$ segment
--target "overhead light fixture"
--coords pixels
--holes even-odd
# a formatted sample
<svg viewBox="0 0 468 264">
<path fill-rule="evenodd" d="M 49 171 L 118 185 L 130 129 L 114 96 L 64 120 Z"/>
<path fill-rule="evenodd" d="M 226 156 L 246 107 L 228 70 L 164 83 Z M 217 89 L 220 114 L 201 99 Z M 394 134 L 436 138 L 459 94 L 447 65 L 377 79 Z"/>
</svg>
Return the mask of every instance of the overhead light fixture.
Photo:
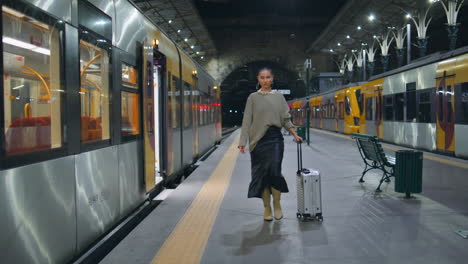
<svg viewBox="0 0 468 264">
<path fill-rule="evenodd" d="M 186 38 L 183 40 L 186 42 L 189 40 Z"/>
<path fill-rule="evenodd" d="M 201 59 L 204 59 L 204 56 L 201 56 Z"/>
<path fill-rule="evenodd" d="M 196 53 L 198 56 L 199 52 L 199 51 L 197 51 Z"/>
<path fill-rule="evenodd" d="M 332 54 L 334 50 L 332 49 L 329 50 Z"/>
<path fill-rule="evenodd" d="M 346 38 L 349 39 L 351 38 L 350 35 L 347 35 Z"/>
<path fill-rule="evenodd" d="M 178 31 L 177 29 L 177 33 L 180 33 L 181 32 L 180 28 Z"/>
<path fill-rule="evenodd" d="M 357 30 L 361 30 L 363 28 L 361 26 L 357 26 Z"/>
<path fill-rule="evenodd" d="M 172 20 L 169 20 L 168 23 L 171 24 L 172 22 Z"/>
<path fill-rule="evenodd" d="M 406 14 L 406 16 L 404 16 L 408 19 L 412 17 L 411 16 L 410 14 Z"/>
<path fill-rule="evenodd" d="M 339 42 L 338 41 L 337 46 L 341 46 L 341 43 Z"/>
<path fill-rule="evenodd" d="M 16 90 L 21 88 L 25 86 L 24 85 L 21 85 L 11 88 L 12 90 Z"/>
<path fill-rule="evenodd" d="M 2 39 L 3 43 L 4 43 L 15 46 L 21 48 L 31 50 L 31 51 L 39 53 L 50 56 L 50 50 L 45 48 L 39 47 L 35 45 L 28 43 L 15 39 L 8 37 L 3 37 Z"/>
<path fill-rule="evenodd" d="M 194 49 L 194 45 L 191 45 L 190 48 L 193 49 Z"/>
<path fill-rule="evenodd" d="M 374 14 L 370 14 L 368 17 L 369 22 L 370 21 L 374 21 L 375 19 L 375 18 Z"/>
</svg>

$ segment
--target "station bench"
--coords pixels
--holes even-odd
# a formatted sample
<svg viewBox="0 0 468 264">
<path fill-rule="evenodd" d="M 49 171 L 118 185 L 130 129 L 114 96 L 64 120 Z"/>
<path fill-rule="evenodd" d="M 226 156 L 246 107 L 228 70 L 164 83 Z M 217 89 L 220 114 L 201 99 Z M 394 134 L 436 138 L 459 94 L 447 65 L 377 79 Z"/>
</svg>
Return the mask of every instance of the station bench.
<svg viewBox="0 0 468 264">
<path fill-rule="evenodd" d="M 364 182 L 363 178 L 365 174 L 369 171 L 373 169 L 380 169 L 383 173 L 382 177 L 378 186 L 375 192 L 381 192 L 380 188 L 383 181 L 390 182 L 390 177 L 394 177 L 394 170 L 396 161 L 394 156 L 386 155 L 378 138 L 378 137 L 355 133 L 350 136 L 356 140 L 357 145 L 361 156 L 365 164 L 365 168 L 359 181 L 360 182 Z"/>
</svg>

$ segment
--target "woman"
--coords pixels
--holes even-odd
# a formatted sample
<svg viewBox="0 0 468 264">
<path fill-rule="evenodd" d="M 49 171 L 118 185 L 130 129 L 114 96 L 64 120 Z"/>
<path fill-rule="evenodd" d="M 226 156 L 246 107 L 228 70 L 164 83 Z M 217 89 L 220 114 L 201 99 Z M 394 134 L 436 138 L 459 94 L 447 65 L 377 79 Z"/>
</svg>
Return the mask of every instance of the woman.
<svg viewBox="0 0 468 264">
<path fill-rule="evenodd" d="M 275 220 L 280 220 L 283 216 L 280 204 L 280 197 L 282 192 L 288 192 L 288 186 L 281 172 L 281 166 L 283 157 L 284 145 L 281 127 L 283 127 L 290 131 L 296 140 L 302 141 L 302 138 L 297 135 L 290 120 L 289 108 L 283 95 L 272 90 L 273 78 L 272 70 L 268 68 L 262 68 L 259 72 L 257 78 L 261 88 L 256 92 L 249 95 L 246 105 L 243 118 L 240 141 L 238 147 L 241 153 L 245 153 L 245 147 L 248 140 L 251 157 L 251 167 L 252 179 L 249 187 L 248 198 L 256 197 L 262 198 L 264 205 L 264 221 L 273 221 L 270 205 L 270 195 L 273 195 L 274 215 Z"/>
</svg>

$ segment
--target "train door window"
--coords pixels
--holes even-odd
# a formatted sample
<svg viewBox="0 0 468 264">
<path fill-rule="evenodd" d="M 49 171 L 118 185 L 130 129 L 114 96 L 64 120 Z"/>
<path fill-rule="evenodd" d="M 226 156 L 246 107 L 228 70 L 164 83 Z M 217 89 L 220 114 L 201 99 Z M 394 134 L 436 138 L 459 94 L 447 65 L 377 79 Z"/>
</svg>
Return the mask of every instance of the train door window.
<svg viewBox="0 0 468 264">
<path fill-rule="evenodd" d="M 430 123 L 431 121 L 431 91 L 421 91 L 419 94 L 418 115 L 417 121 L 421 123 Z"/>
<path fill-rule="evenodd" d="M 170 89 L 169 94 L 169 99 L 168 106 L 171 124 L 172 129 L 173 128 L 179 128 L 180 112 L 180 91 L 178 88 L 177 89 L 179 80 L 176 76 L 172 76 Z"/>
<path fill-rule="evenodd" d="M 366 102 L 365 106 L 366 112 L 366 120 L 373 120 L 373 97 L 368 97 L 370 98 L 366 98 Z"/>
<path fill-rule="evenodd" d="M 127 136 L 136 135 L 140 134 L 140 99 L 138 82 L 137 78 L 138 72 L 136 67 L 129 65 L 125 63 L 122 63 L 122 80 L 121 103 L 121 134 L 123 137 Z"/>
<path fill-rule="evenodd" d="M 395 121 L 404 121 L 404 117 L 405 99 L 405 93 L 397 93 L 399 94 L 395 94 Z"/>
<path fill-rule="evenodd" d="M 356 92 L 356 98 L 358 102 L 359 112 L 359 113 L 363 113 L 362 112 L 364 108 L 363 106 L 364 102 L 364 94 L 362 94 L 360 89 L 357 89 Z"/>
<path fill-rule="evenodd" d="M 460 99 L 459 103 L 460 101 L 459 108 L 461 109 L 457 109 L 456 114 L 457 112 L 457 123 L 468 124 L 468 83 L 464 83 L 461 85 L 460 96 L 455 97 Z"/>
<path fill-rule="evenodd" d="M 417 105 L 416 98 L 416 84 L 417 83 L 413 82 L 411 83 L 407 83 L 406 86 L 406 104 L 405 102 L 406 110 L 406 121 L 413 122 L 417 121 L 416 120 L 417 113 L 416 112 Z"/>
<path fill-rule="evenodd" d="M 109 51 L 109 46 L 104 39 L 96 39 L 86 36 L 86 40 L 80 40 L 80 80 L 81 122 L 81 142 L 91 142 L 110 139 L 109 116 L 109 70 L 110 66 Z"/>
<path fill-rule="evenodd" d="M 447 87 L 446 99 L 447 97 L 447 121 L 448 123 L 452 123 L 453 122 L 452 118 L 453 110 L 452 94 L 453 95 L 452 87 L 453 86 L 449 85 Z"/>
<path fill-rule="evenodd" d="M 183 82 L 184 88 L 184 116 L 183 118 L 184 128 L 189 128 L 192 124 L 192 110 L 191 106 L 192 94 L 192 85 L 186 82 Z"/>
<path fill-rule="evenodd" d="M 61 84 L 61 57 L 60 32 L 64 25 L 46 17 L 41 21 L 12 9 L 2 6 L 3 82 L 3 106 L 2 113 L 4 120 L 3 124 L 5 140 L 5 149 L 6 155 L 24 154 L 43 150 L 62 148 L 64 142 L 63 131 L 64 88 Z"/>
<path fill-rule="evenodd" d="M 443 103 L 444 94 L 444 90 L 442 85 L 441 84 L 438 88 L 438 105 L 440 106 L 439 109 L 438 113 L 439 117 L 439 121 L 442 122 L 444 120 Z"/>
<path fill-rule="evenodd" d="M 347 96 L 345 96 L 345 110 L 347 115 L 350 115 L 351 113 L 350 98 Z"/>
<path fill-rule="evenodd" d="M 393 120 L 394 113 L 393 108 L 394 108 L 393 101 L 393 95 L 388 95 L 384 97 L 385 104 L 384 111 L 384 119 L 389 121 Z"/>
<path fill-rule="evenodd" d="M 344 119 L 344 104 L 343 102 L 339 102 L 339 119 Z"/>
</svg>

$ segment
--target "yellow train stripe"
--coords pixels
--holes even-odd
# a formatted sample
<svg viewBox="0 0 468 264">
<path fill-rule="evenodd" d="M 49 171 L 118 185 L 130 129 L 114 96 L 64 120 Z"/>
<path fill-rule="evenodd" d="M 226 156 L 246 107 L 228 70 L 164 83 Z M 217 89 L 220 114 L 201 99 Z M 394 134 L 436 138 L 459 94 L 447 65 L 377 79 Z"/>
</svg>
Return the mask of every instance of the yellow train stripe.
<svg viewBox="0 0 468 264">
<path fill-rule="evenodd" d="M 170 235 L 152 260 L 151 264 L 196 264 L 200 263 L 203 254 L 214 223 L 218 214 L 219 209 L 229 185 L 238 154 L 237 144 L 239 135 L 237 136 L 212 174 L 193 201 L 183 217 L 180 220 Z"/>
<path fill-rule="evenodd" d="M 468 169 L 468 163 L 464 163 L 459 161 L 451 160 L 450 159 L 437 157 L 427 153 L 424 154 L 424 159 L 426 159 L 453 166 L 465 169 Z M 347 136 L 327 131 L 315 129 L 311 129 L 311 131 L 334 136 L 337 137 L 343 138 L 349 140 L 354 140 L 349 136 Z M 382 144 L 383 148 L 395 151 L 400 150 L 405 147 L 398 147 L 387 145 L 383 145 Z"/>
</svg>

